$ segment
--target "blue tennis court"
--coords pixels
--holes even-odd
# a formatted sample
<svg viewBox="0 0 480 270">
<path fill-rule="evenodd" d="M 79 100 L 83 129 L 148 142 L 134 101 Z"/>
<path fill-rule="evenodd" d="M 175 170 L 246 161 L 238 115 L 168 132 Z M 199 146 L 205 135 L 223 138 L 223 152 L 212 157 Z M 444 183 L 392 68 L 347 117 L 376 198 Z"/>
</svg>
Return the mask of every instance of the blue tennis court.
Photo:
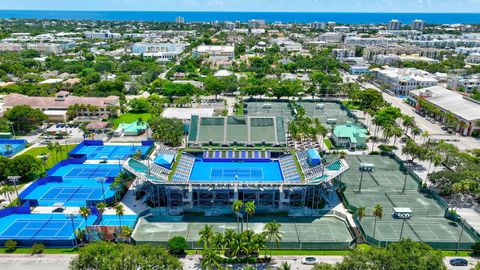
<svg viewBox="0 0 480 270">
<path fill-rule="evenodd" d="M 92 204 L 105 200 L 108 202 L 113 200 L 114 192 L 110 187 L 111 183 L 111 179 L 119 175 L 121 168 L 115 164 L 71 164 L 56 168 L 53 172 L 49 172 L 51 176 L 61 177 L 62 181 L 47 182 L 39 184 L 26 190 L 20 194 L 21 199 L 31 201 L 32 205 L 47 206 L 52 206 L 56 203 L 62 203 L 66 206 L 78 207 Z M 104 178 L 110 178 L 109 182 L 105 181 Z M 103 196 L 103 191 L 106 194 Z"/>
<path fill-rule="evenodd" d="M 190 175 L 190 181 L 213 181 L 211 182 L 220 181 L 244 181 L 253 182 L 257 181 L 262 182 L 279 182 L 283 181 L 283 177 L 281 171 L 278 161 L 263 162 L 249 161 L 242 162 L 226 161 L 213 162 L 211 161 L 203 161 L 203 159 L 196 159 Z"/>
<path fill-rule="evenodd" d="M 84 219 L 78 215 L 72 220 L 63 214 L 10 214 L 0 218 L 0 240 L 13 240 L 20 241 L 19 245 L 31 245 L 31 241 L 33 243 L 40 241 L 49 245 L 56 245 L 60 246 L 71 245 L 71 242 L 74 238 L 74 229 L 85 228 L 86 224 Z M 93 225 L 97 219 L 97 216 L 92 215 L 87 219 L 88 225 Z"/>
<path fill-rule="evenodd" d="M 87 179 L 95 179 L 99 177 L 101 178 L 108 177 L 117 177 L 121 170 L 121 168 L 119 165 L 111 164 L 68 164 L 70 165 L 63 166 L 59 168 L 50 175 L 55 176 L 61 176 L 66 179 L 72 179 L 76 178 Z"/>
<path fill-rule="evenodd" d="M 133 155 L 139 150 L 142 154 L 142 155 L 146 155 L 151 147 L 152 146 L 116 145 L 100 145 L 102 146 L 94 145 L 84 145 L 77 149 L 73 154 L 85 154 L 89 160 L 118 160 L 118 159 L 122 160 Z"/>
<path fill-rule="evenodd" d="M 26 148 L 27 143 L 27 140 L 11 139 L 0 139 L 0 155 L 8 157 L 12 156 Z"/>
<path fill-rule="evenodd" d="M 247 179 L 251 178 L 258 179 L 263 179 L 263 170 L 260 168 L 244 168 L 228 169 L 216 168 L 212 168 L 211 170 L 211 174 L 210 178 L 213 179 Z"/>
<path fill-rule="evenodd" d="M 98 225 L 109 226 L 120 226 L 120 222 L 122 227 L 123 226 L 127 226 L 133 229 L 137 221 L 138 217 L 137 215 L 125 215 L 121 217 L 121 221 L 117 215 L 104 215 L 103 214 L 101 222 L 100 221 Z"/>
<path fill-rule="evenodd" d="M 62 202 L 65 201 L 76 201 L 95 200 L 99 201 L 103 199 L 102 196 L 102 187 L 84 187 L 80 186 L 78 187 L 52 187 L 46 192 L 43 195 L 39 200 L 44 201 Z"/>
</svg>

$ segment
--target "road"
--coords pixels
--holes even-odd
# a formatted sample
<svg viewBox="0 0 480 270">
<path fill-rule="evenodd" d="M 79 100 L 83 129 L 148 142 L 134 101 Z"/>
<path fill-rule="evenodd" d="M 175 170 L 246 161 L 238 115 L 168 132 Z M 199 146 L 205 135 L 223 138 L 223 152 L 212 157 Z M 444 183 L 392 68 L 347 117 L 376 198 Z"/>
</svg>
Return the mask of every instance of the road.
<svg viewBox="0 0 480 270">
<path fill-rule="evenodd" d="M 29 270 L 33 269 L 38 270 L 67 270 L 69 265 L 70 260 L 76 255 L 54 254 L 50 255 L 34 255 L 34 256 L 27 254 L 2 254 L 0 257 L 0 269 L 5 270 Z"/>
<path fill-rule="evenodd" d="M 383 98 L 393 106 L 399 108 L 403 114 L 413 116 L 418 127 L 425 131 L 428 131 L 430 135 L 430 139 L 443 139 L 457 146 L 461 150 L 465 151 L 471 149 L 480 148 L 480 141 L 472 137 L 459 135 L 459 134 L 454 135 L 450 134 L 443 130 L 442 130 L 440 125 L 432 123 L 425 118 L 415 113 L 415 109 L 404 102 L 403 99 L 388 94 L 383 92 L 374 85 L 368 82 L 362 84 L 362 88 L 371 88 L 376 90 L 382 92 Z"/>
</svg>

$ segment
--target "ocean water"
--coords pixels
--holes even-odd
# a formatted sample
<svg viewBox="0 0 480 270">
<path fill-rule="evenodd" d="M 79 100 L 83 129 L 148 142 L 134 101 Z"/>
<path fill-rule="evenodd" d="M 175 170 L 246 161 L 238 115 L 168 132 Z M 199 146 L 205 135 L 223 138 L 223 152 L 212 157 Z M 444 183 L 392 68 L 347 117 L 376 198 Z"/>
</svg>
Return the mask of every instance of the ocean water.
<svg viewBox="0 0 480 270">
<path fill-rule="evenodd" d="M 373 23 L 371 24 L 385 23 L 392 19 L 397 19 L 405 23 L 409 23 L 415 19 L 420 19 L 424 20 L 428 23 L 442 24 L 465 23 L 480 23 L 480 13 L 352 13 L 300 12 L 197 12 L 175 11 L 147 11 L 143 12 L 139 11 L 56 11 L 22 10 L 0 10 L 0 18 L 16 18 L 49 19 L 86 20 L 110 20 L 133 21 L 150 21 L 173 22 L 178 15 L 184 17 L 186 22 L 239 21 L 245 22 L 250 19 L 263 19 L 269 22 L 274 22 L 279 21 L 285 23 L 306 23 L 315 21 L 326 22 L 331 21 L 340 23 L 355 24 L 360 24 Z"/>
</svg>

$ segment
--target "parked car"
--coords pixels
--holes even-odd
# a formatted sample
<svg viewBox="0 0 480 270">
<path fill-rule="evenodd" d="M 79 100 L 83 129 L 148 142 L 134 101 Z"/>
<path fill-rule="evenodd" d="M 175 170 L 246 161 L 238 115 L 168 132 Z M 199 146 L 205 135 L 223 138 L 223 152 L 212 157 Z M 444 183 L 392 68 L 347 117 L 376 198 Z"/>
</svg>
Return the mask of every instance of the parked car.
<svg viewBox="0 0 480 270">
<path fill-rule="evenodd" d="M 319 263 L 317 259 L 318 258 L 312 257 L 306 257 L 301 260 L 302 264 L 309 265 L 315 265 Z"/>
<path fill-rule="evenodd" d="M 468 261 L 466 259 L 460 258 L 454 258 L 449 261 L 450 265 L 455 266 L 468 266 Z"/>
</svg>

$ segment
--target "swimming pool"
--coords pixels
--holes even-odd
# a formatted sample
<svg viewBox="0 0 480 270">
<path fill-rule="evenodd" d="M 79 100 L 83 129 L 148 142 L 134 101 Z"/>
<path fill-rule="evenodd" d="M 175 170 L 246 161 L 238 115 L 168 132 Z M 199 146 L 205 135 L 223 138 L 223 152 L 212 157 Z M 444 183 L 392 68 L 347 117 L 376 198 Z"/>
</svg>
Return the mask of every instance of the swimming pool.
<svg viewBox="0 0 480 270">
<path fill-rule="evenodd" d="M 280 166 L 278 161 L 262 162 L 240 162 L 224 161 L 216 162 L 204 161 L 200 158 L 196 158 L 190 177 L 191 182 L 209 181 L 214 182 L 227 182 L 231 181 L 233 182 L 237 181 L 246 182 L 281 182 L 283 179 Z"/>
</svg>

